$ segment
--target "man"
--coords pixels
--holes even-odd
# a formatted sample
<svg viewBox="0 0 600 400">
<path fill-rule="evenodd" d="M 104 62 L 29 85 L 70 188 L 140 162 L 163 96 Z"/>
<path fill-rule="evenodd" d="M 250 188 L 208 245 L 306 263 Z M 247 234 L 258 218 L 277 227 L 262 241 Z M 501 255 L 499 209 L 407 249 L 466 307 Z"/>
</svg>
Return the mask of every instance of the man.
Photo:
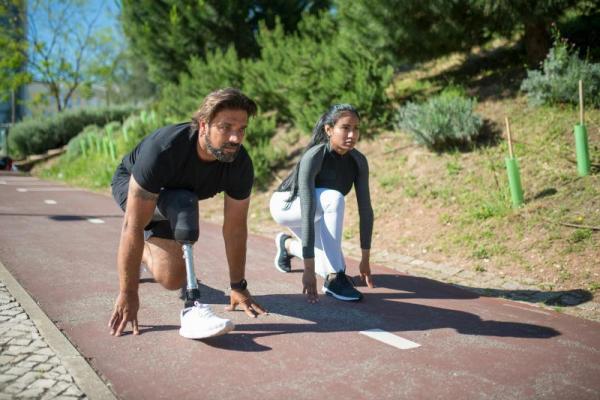
<svg viewBox="0 0 600 400">
<path fill-rule="evenodd" d="M 153 217 L 162 193 L 171 189 L 185 189 L 194 193 L 200 201 L 224 191 L 224 215 L 223 230 L 231 287 L 229 311 L 239 306 L 252 318 L 266 312 L 255 302 L 246 287 L 245 268 L 247 233 L 247 216 L 254 175 L 252 162 L 242 143 L 249 117 L 256 115 L 256 104 L 237 89 L 229 88 L 215 91 L 207 96 L 190 122 L 161 128 L 140 142 L 134 150 L 123 158 L 113 177 L 112 188 L 114 198 L 125 213 L 117 260 L 120 290 L 109 324 L 111 334 L 119 337 L 130 321 L 134 335 L 139 334 L 137 315 L 139 307 L 138 287 L 141 261 L 145 264 L 157 282 L 169 290 L 180 290 L 186 280 L 186 269 L 181 245 L 174 240 L 173 230 L 168 221 L 155 221 Z M 231 321 L 215 316 L 208 306 L 196 302 L 196 306 L 182 311 L 180 335 L 185 330 L 194 332 L 194 338 L 207 337 L 225 333 L 233 328 Z"/>
</svg>

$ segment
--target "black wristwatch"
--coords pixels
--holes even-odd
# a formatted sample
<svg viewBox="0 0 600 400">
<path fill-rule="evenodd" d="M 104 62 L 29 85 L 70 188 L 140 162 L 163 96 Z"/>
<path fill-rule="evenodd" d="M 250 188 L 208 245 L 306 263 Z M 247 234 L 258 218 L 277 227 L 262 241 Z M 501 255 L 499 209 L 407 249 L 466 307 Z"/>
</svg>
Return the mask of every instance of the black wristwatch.
<svg viewBox="0 0 600 400">
<path fill-rule="evenodd" d="M 244 279 L 243 278 L 240 282 L 234 283 L 230 283 L 230 286 L 232 290 L 237 290 L 241 291 L 246 290 L 247 286 L 247 281 Z"/>
</svg>

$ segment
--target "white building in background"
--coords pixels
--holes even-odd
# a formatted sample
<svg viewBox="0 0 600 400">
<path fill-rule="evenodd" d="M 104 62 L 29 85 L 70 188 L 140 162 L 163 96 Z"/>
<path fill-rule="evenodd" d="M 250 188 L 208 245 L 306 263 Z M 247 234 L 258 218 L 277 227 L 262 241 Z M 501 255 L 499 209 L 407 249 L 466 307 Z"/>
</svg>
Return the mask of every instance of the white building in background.
<svg viewBox="0 0 600 400">
<path fill-rule="evenodd" d="M 57 112 L 56 99 L 50 94 L 47 84 L 35 81 L 21 87 L 15 94 L 14 99 L 10 98 L 4 102 L 0 102 L 0 124 L 7 124 L 11 123 L 14 111 L 15 123 L 26 117 L 37 117 L 50 115 Z M 89 90 L 76 89 L 72 96 L 66 109 L 75 109 L 82 108 L 106 106 L 108 101 L 107 92 L 105 88 L 99 85 L 95 85 Z"/>
<path fill-rule="evenodd" d="M 50 115 L 57 112 L 57 108 L 56 99 L 51 95 L 47 85 L 44 83 L 35 81 L 25 86 L 23 99 L 25 107 L 23 113 L 24 116 L 34 116 Z M 70 99 L 65 110 L 72 109 L 107 106 L 107 94 L 105 88 L 97 85 L 93 85 L 91 91 L 85 90 L 85 96 L 81 87 L 77 88 Z M 62 94 L 66 93 L 66 88 L 62 88 Z"/>
</svg>

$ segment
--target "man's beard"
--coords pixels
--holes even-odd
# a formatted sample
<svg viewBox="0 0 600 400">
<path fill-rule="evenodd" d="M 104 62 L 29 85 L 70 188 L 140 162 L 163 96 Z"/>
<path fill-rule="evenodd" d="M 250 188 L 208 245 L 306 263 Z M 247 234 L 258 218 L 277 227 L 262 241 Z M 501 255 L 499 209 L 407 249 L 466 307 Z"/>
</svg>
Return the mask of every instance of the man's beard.
<svg viewBox="0 0 600 400">
<path fill-rule="evenodd" d="M 215 147 L 211 144 L 208 133 L 206 136 L 206 145 L 211 154 L 219 161 L 224 162 L 233 162 L 237 156 L 240 150 L 241 146 L 238 144 L 230 143 L 226 143 L 222 146 L 218 148 Z M 225 150 L 229 148 L 235 148 L 237 151 L 230 153 L 226 153 Z"/>
</svg>

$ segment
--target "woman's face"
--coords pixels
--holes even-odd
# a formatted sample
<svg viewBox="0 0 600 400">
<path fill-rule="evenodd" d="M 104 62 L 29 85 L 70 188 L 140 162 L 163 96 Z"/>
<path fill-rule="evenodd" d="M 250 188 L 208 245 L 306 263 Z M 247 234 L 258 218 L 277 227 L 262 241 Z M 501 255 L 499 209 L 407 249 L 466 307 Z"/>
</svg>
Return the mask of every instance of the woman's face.
<svg viewBox="0 0 600 400">
<path fill-rule="evenodd" d="M 325 130 L 330 139 L 331 148 L 339 154 L 344 154 L 354 148 L 359 138 L 359 119 L 353 112 L 343 112 L 336 122 L 334 126 L 328 125 L 325 126 Z"/>
</svg>

